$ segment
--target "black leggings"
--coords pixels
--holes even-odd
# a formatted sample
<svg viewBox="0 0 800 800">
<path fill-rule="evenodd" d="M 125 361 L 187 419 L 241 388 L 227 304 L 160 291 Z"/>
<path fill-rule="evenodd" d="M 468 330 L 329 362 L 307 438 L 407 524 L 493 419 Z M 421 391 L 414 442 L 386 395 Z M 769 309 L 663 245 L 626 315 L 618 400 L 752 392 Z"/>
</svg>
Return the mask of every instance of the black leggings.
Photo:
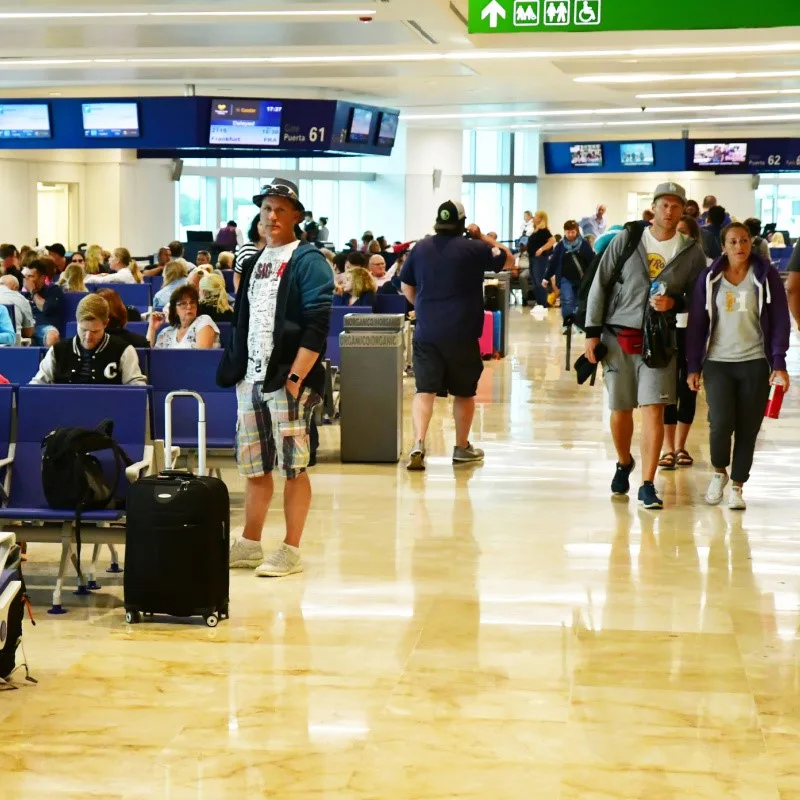
<svg viewBox="0 0 800 800">
<path fill-rule="evenodd" d="M 686 329 L 679 327 L 676 331 L 676 338 L 678 349 L 677 356 L 677 404 L 666 406 L 664 410 L 664 425 L 674 425 L 681 423 L 688 425 L 692 424 L 696 415 L 697 393 L 691 390 L 687 383 L 688 373 L 686 357 Z"/>
</svg>

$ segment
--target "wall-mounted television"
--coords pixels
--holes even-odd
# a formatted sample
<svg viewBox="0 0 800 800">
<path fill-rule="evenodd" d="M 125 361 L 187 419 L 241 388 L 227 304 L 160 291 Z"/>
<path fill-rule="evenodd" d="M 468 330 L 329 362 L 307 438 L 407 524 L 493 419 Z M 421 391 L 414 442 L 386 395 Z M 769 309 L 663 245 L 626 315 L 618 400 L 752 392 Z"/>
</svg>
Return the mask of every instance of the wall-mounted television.
<svg viewBox="0 0 800 800">
<path fill-rule="evenodd" d="M 266 100 L 246 100 L 214 99 L 212 102 L 209 141 L 210 145 L 237 146 L 253 146 L 276 147 L 280 145 L 283 106 L 281 102 Z"/>
<path fill-rule="evenodd" d="M 385 112 L 381 114 L 376 143 L 380 147 L 392 147 L 396 139 L 399 122 L 399 115 Z"/>
<path fill-rule="evenodd" d="M 49 108 L 48 104 L 1 103 L 0 108 L 0 138 L 10 139 L 51 138 L 51 130 Z"/>
<path fill-rule="evenodd" d="M 571 165 L 574 167 L 603 167 L 603 153 L 602 144 L 597 144 L 580 144 L 570 146 Z"/>
<path fill-rule="evenodd" d="M 82 103 L 82 111 L 84 134 L 87 138 L 132 138 L 140 136 L 138 106 L 137 102 L 102 102 L 98 103 Z"/>
<path fill-rule="evenodd" d="M 354 108 L 351 113 L 351 117 L 346 139 L 348 143 L 368 143 L 370 140 L 370 135 L 373 117 L 373 111 L 361 108 Z"/>
<path fill-rule="evenodd" d="M 713 166 L 741 166 L 747 164 L 747 142 L 730 142 L 726 143 L 694 143 L 693 165 L 706 167 Z"/>
<path fill-rule="evenodd" d="M 622 143 L 620 146 L 620 156 L 621 164 L 626 167 L 653 166 L 655 161 L 654 156 L 654 148 L 652 142 L 642 142 L 640 143 Z"/>
</svg>

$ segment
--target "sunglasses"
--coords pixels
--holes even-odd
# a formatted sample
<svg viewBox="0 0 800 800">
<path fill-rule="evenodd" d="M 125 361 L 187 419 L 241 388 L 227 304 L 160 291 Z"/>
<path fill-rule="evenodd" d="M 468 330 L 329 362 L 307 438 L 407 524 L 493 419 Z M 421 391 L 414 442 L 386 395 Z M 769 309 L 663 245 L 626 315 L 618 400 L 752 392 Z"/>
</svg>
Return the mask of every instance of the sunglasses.
<svg viewBox="0 0 800 800">
<path fill-rule="evenodd" d="M 274 196 L 287 197 L 293 200 L 298 200 L 298 195 L 291 187 L 281 184 L 271 185 L 263 187 L 262 190 L 265 196 Z"/>
</svg>

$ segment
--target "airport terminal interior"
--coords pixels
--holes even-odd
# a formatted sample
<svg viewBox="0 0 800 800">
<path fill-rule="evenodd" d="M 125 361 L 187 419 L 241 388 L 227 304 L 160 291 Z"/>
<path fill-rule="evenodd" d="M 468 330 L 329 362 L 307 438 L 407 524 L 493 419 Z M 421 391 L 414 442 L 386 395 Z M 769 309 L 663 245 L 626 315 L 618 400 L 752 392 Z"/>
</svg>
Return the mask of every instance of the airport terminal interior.
<svg viewBox="0 0 800 800">
<path fill-rule="evenodd" d="M 638 345 L 640 410 L 633 412 L 631 491 L 611 492 L 621 467 L 610 428 L 616 366 L 579 385 L 574 367 L 589 340 L 568 310 L 569 278 L 547 279 L 558 251 L 566 260 L 577 237 L 610 275 L 623 237 L 669 230 L 698 262 L 692 281 L 673 293 L 668 255 L 657 269 L 644 238 L 641 309 L 686 301 L 689 344 L 670 357 L 692 373 L 692 339 L 709 364 L 720 337 L 696 322 L 761 303 L 753 312 L 758 362 L 800 384 L 800 282 L 800 137 L 800 6 L 769 0 L 752 6 L 674 0 L 635 8 L 623 0 L 125 0 L 0 0 L 0 338 L 8 318 L 11 338 L 0 350 L 0 785 L 0 799 L 203 800 L 800 800 L 800 478 L 800 388 L 772 386 L 742 500 L 733 484 L 711 498 L 720 444 L 710 425 L 735 399 L 701 388 L 686 445 L 659 447 L 659 470 L 643 496 L 652 406 L 640 399 L 646 346 Z M 171 390 L 199 392 L 207 413 L 207 474 L 222 479 L 230 495 L 230 539 L 241 544 L 252 477 L 241 475 L 242 394 L 216 384 L 216 366 L 234 350 L 244 302 L 251 322 L 266 311 L 254 287 L 268 204 L 296 208 L 306 261 L 289 260 L 291 281 L 313 260 L 327 282 L 324 381 L 310 439 L 295 425 L 280 457 L 301 459 L 299 477 L 278 472 L 263 537 L 265 557 L 285 538 L 284 516 L 306 475 L 313 491 L 296 570 L 229 569 L 228 553 L 187 539 L 171 574 L 152 528 L 153 561 L 133 557 L 135 506 L 85 514 L 79 566 L 72 512 L 59 516 L 43 497 L 40 447 L 51 429 L 110 419 L 137 466 L 121 482 L 152 481 L 174 454 L 178 468 L 202 471 L 195 401 L 179 397 L 170 433 L 164 399 Z M 458 447 L 453 398 L 436 397 L 421 470 L 414 469 L 414 403 L 439 391 L 423 387 L 419 328 L 448 315 L 406 302 L 420 269 L 445 270 L 431 255 L 446 232 L 478 224 L 485 270 L 481 373 L 468 448 Z M 95 300 L 91 260 L 127 305 L 128 329 L 153 338 L 136 348 L 143 387 L 35 385 L 62 342 L 74 338 L 75 370 L 94 377 L 80 305 Z M 217 580 L 230 580 L 224 605 L 189 618 L 134 604 L 135 577 L 155 593 Z M 180 327 L 193 297 L 220 314 L 210 353 Z M 761 405 L 743 422 L 744 400 L 768 389 L 754 381 L 740 390 L 736 431 L 761 420 Z M 52 323 L 39 296 L 61 282 L 66 313 Z M 745 278 L 732 277 L 746 239 Z M 78 261 L 78 288 L 65 279 L 71 261 Z M 181 282 L 161 295 L 170 268 Z M 473 261 L 463 264 L 463 282 L 477 275 Z M 4 280 L 20 272 L 23 295 Z M 739 280 L 753 280 L 755 291 L 735 291 Z M 602 334 L 621 338 L 628 321 Z"/>
</svg>

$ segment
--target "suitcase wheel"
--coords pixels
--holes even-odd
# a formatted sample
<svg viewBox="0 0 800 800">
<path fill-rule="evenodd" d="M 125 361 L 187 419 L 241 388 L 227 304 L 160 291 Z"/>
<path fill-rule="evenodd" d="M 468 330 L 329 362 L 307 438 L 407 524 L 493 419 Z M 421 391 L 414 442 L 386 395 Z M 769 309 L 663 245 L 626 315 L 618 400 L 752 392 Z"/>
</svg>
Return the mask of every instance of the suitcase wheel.
<svg viewBox="0 0 800 800">
<path fill-rule="evenodd" d="M 219 622 L 219 617 L 215 612 L 205 617 L 205 622 L 208 627 L 213 628 L 217 626 Z"/>
<path fill-rule="evenodd" d="M 126 611 L 126 622 L 129 624 L 137 624 L 141 622 L 141 615 L 139 611 Z"/>
<path fill-rule="evenodd" d="M 220 619 L 229 619 L 229 607 L 227 603 L 221 607 L 219 611 L 219 615 Z"/>
</svg>

